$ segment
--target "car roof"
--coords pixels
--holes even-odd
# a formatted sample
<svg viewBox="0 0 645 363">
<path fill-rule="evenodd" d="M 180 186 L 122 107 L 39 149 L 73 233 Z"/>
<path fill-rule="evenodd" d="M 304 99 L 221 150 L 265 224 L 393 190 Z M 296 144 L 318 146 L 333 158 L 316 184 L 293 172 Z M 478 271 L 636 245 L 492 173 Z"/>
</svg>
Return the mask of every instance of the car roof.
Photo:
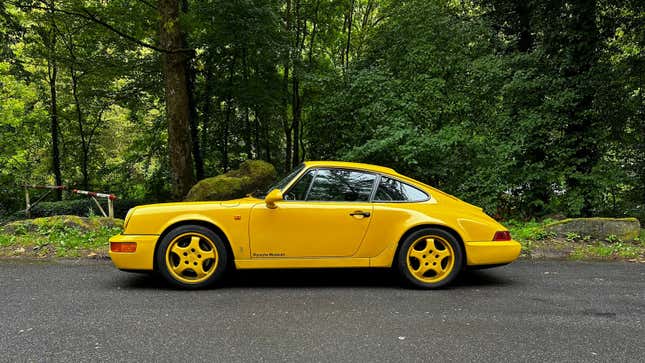
<svg viewBox="0 0 645 363">
<path fill-rule="evenodd" d="M 394 169 L 386 167 L 371 164 L 351 162 L 335 161 L 305 161 L 304 164 L 308 167 L 325 167 L 348 168 L 359 169 L 382 173 L 391 174 L 391 175 L 400 176 Z"/>
<path fill-rule="evenodd" d="M 463 202 L 458 198 L 422 182 L 399 173 L 391 168 L 371 164 L 351 162 L 335 161 L 305 161 L 303 163 L 306 168 L 315 167 L 332 167 L 364 170 L 381 173 L 388 174 L 396 177 L 423 189 L 434 197 L 438 194 L 445 196 L 458 201 Z"/>
<path fill-rule="evenodd" d="M 433 198 L 438 194 L 466 204 L 469 203 L 464 202 L 458 198 L 429 185 L 399 173 L 391 168 L 370 164 L 338 161 L 305 161 L 304 164 L 306 168 L 313 167 L 330 167 L 354 169 L 358 169 L 381 173 L 392 175 L 423 189 L 427 192 L 430 193 Z"/>
</svg>

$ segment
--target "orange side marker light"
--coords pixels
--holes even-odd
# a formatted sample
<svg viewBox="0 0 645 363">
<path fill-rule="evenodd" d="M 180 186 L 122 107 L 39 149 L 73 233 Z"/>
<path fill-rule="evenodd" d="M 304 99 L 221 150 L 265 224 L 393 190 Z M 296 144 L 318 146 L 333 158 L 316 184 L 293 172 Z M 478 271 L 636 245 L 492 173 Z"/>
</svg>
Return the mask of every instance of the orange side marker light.
<svg viewBox="0 0 645 363">
<path fill-rule="evenodd" d="M 137 246 L 136 242 L 111 242 L 110 245 L 110 250 L 113 252 L 117 252 L 132 253 L 136 251 Z"/>
</svg>

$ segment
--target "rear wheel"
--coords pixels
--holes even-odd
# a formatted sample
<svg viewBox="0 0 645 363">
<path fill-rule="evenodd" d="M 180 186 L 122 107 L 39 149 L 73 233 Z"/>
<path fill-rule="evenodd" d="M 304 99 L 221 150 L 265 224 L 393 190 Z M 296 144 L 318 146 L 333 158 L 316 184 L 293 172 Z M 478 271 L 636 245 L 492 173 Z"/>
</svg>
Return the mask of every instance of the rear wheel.
<svg viewBox="0 0 645 363">
<path fill-rule="evenodd" d="M 194 225 L 186 225 L 175 228 L 164 237 L 160 243 L 156 255 L 157 265 L 161 275 L 172 284 L 178 287 L 195 289 L 208 286 L 220 280 L 226 268 L 228 260 L 226 248 L 221 238 L 211 230 L 202 226 Z"/>
<path fill-rule="evenodd" d="M 404 240 L 398 253 L 397 260 L 397 266 L 400 274 L 406 282 L 416 287 L 429 289 L 442 287 L 453 281 L 462 269 L 463 263 L 463 254 L 461 246 L 453 235 L 440 229 L 432 228 L 426 228 L 413 233 Z"/>
</svg>

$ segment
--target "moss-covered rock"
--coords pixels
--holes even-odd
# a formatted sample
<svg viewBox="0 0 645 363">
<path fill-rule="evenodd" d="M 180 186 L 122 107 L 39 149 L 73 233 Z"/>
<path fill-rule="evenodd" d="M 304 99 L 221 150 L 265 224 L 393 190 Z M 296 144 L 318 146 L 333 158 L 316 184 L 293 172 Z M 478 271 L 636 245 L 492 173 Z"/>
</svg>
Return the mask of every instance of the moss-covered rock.
<svg viewBox="0 0 645 363">
<path fill-rule="evenodd" d="M 613 240 L 616 238 L 623 241 L 630 241 L 635 239 L 639 236 L 640 230 L 640 222 L 635 218 L 576 218 L 572 219 L 567 219 L 544 226 L 546 230 L 561 236 L 566 236 L 572 234 L 582 237 L 590 236 L 595 239 L 602 240 Z"/>
<path fill-rule="evenodd" d="M 269 186 L 276 178 L 276 172 L 274 167 L 270 164 L 266 162 L 258 160 L 247 160 L 242 163 L 239 169 L 229 171 L 228 173 L 209 178 L 204 179 L 200 181 L 192 187 L 185 199 L 187 201 L 208 201 L 227 200 L 242 197 L 247 194 L 259 190 L 263 190 Z"/>
</svg>

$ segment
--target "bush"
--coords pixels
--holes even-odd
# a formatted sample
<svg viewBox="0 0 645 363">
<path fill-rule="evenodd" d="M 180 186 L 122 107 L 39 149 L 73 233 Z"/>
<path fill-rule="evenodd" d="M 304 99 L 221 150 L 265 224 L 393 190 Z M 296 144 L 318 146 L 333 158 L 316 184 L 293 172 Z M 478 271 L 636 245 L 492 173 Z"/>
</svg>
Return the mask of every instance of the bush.
<svg viewBox="0 0 645 363">
<path fill-rule="evenodd" d="M 68 215 L 55 216 L 14 221 L 0 227 L 0 256 L 18 256 L 44 258 L 55 257 L 80 257 L 85 256 L 98 258 L 107 257 L 108 246 L 107 242 L 110 237 L 122 232 L 123 220 L 103 217 L 83 217 Z"/>
<path fill-rule="evenodd" d="M 99 216 L 103 216 L 95 203 L 91 198 L 80 198 L 56 202 L 39 202 L 31 211 L 31 218 L 36 218 L 63 215 L 71 215 L 87 217 L 92 215 Z M 138 205 L 145 204 L 145 202 L 133 200 L 122 200 L 118 199 L 114 201 L 114 217 L 124 219 L 129 209 Z M 0 225 L 12 221 L 25 218 L 24 212 L 17 212 L 0 218 Z M 103 198 L 98 200 L 107 214 L 107 204 Z"/>
<path fill-rule="evenodd" d="M 66 232 L 72 230 L 76 230 L 80 232 L 95 232 L 104 229 L 119 229 L 123 227 L 123 220 L 103 217 L 93 217 L 89 218 L 72 215 L 59 215 L 55 216 L 20 220 L 8 223 L 0 228 L 0 233 L 19 235 L 38 233 L 45 236 L 55 232 Z"/>
</svg>

